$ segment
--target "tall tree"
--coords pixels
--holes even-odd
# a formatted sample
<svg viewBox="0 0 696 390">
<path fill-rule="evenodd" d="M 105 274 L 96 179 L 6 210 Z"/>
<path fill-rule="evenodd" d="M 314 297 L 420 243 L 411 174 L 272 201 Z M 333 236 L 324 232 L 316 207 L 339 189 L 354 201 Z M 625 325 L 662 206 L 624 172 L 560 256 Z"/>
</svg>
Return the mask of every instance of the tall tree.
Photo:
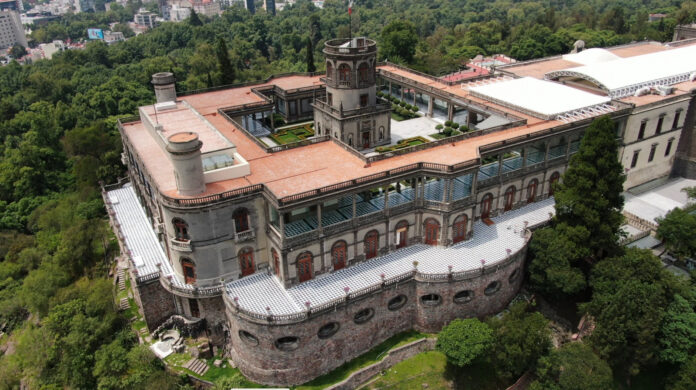
<svg viewBox="0 0 696 390">
<path fill-rule="evenodd" d="M 675 285 L 674 276 L 664 270 L 660 260 L 649 251 L 630 248 L 621 256 L 600 261 L 593 269 L 590 284 L 593 290 L 592 300 L 581 306 L 582 310 L 594 317 L 596 326 L 590 338 L 590 342 L 596 349 L 601 357 L 609 362 L 623 374 L 637 375 L 643 367 L 656 362 L 660 347 L 657 337 L 669 300 L 674 294 L 673 290 Z"/>
<path fill-rule="evenodd" d="M 493 342 L 493 331 L 487 324 L 482 322 L 475 318 L 470 319 L 455 319 L 442 329 L 438 336 L 437 344 L 437 348 L 447 356 L 448 361 L 456 366 L 461 367 L 467 366 L 487 353 L 492 346 Z"/>
<path fill-rule="evenodd" d="M 564 345 L 558 349 L 554 350 L 550 354 L 539 359 L 536 372 L 537 380 L 533 382 L 529 388 L 531 390 L 609 390 L 614 388 L 613 383 L 612 371 L 609 365 L 595 354 L 589 346 L 580 342 L 573 342 Z"/>
<path fill-rule="evenodd" d="M 548 297 L 563 297 L 572 296 L 586 290 L 586 277 L 582 270 L 577 266 L 578 259 L 582 259 L 587 253 L 584 247 L 569 238 L 569 235 L 576 236 L 587 232 L 583 229 L 576 229 L 574 233 L 567 225 L 540 229 L 534 232 L 530 245 L 530 249 L 533 256 L 529 266 L 530 283 L 535 290 L 543 293 Z"/>
<path fill-rule="evenodd" d="M 404 61 L 408 63 L 412 61 L 416 50 L 416 45 L 418 42 L 418 36 L 415 26 L 410 22 L 402 20 L 395 20 L 383 28 L 381 35 L 380 49 L 382 53 L 380 57 L 385 58 L 394 62 Z"/>
<path fill-rule="evenodd" d="M 235 78 L 235 71 L 232 65 L 229 57 L 229 53 L 225 41 L 222 37 L 219 37 L 217 43 L 216 49 L 216 53 L 218 61 L 219 70 L 221 74 L 221 81 L 223 85 L 232 84 Z"/>
<path fill-rule="evenodd" d="M 307 63 L 307 72 L 315 72 L 316 70 L 316 66 L 314 62 L 314 58 L 313 47 L 311 39 L 308 36 L 307 41 L 307 49 L 306 47 L 307 53 L 306 61 Z"/>
<path fill-rule="evenodd" d="M 687 256 L 692 256 L 696 255 L 696 226 L 696 216 L 683 209 L 677 208 L 668 213 L 665 217 L 657 220 L 659 225 L 657 231 L 657 237 L 663 240 L 667 249 L 676 256 L 681 259 Z"/>
<path fill-rule="evenodd" d="M 672 303 L 668 306 L 662 323 L 659 341 L 662 348 L 660 352 L 660 360 L 673 364 L 682 364 L 686 362 L 688 358 L 696 353 L 696 314 L 688 301 L 679 295 L 675 295 Z"/>
<path fill-rule="evenodd" d="M 578 152 L 571 157 L 568 168 L 554 194 L 556 202 L 556 222 L 587 231 L 588 235 L 580 234 L 581 241 L 575 241 L 579 245 L 585 245 L 590 251 L 591 259 L 595 261 L 618 250 L 619 229 L 623 219 L 621 212 L 624 202 L 622 194 L 624 181 L 623 168 L 618 158 L 618 145 L 615 125 L 608 115 L 594 120 L 585 132 Z"/>
<path fill-rule="evenodd" d="M 192 26 L 200 26 L 203 24 L 201 20 L 197 14 L 194 9 L 191 9 L 190 16 L 188 20 L 189 24 Z"/>
</svg>

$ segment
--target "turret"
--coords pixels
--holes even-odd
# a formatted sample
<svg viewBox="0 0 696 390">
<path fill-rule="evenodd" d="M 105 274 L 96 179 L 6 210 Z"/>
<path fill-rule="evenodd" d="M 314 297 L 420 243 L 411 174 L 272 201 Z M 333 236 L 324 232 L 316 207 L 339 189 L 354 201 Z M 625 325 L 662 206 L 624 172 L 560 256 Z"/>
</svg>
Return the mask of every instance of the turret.
<svg viewBox="0 0 696 390">
<path fill-rule="evenodd" d="M 152 79 L 151 83 L 153 84 L 155 91 L 156 99 L 157 103 L 167 102 L 176 100 L 175 78 L 172 72 L 160 72 L 152 75 Z"/>
<path fill-rule="evenodd" d="M 166 148 L 169 153 L 174 169 L 177 189 L 180 195 L 190 196 L 199 194 L 205 191 L 205 185 L 201 154 L 202 143 L 199 139 L 197 134 L 193 132 L 179 132 L 168 137 L 168 144 Z"/>
</svg>

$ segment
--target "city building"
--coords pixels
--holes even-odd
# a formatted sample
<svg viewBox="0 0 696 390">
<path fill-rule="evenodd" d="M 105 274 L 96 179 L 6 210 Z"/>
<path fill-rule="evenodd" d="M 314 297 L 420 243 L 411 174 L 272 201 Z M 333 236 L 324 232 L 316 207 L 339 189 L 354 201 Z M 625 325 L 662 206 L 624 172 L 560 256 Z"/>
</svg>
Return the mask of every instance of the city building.
<svg viewBox="0 0 696 390">
<path fill-rule="evenodd" d="M 46 59 L 52 59 L 52 56 L 57 53 L 66 50 L 67 46 L 65 44 L 62 40 L 54 40 L 53 42 L 47 43 L 39 44 L 39 48 L 42 53 L 42 57 Z"/>
<path fill-rule="evenodd" d="M 330 39 L 324 46 L 326 74 L 288 74 L 225 89 L 193 94 L 176 93 L 174 75 L 166 72 L 152 75 L 157 104 L 139 108 L 139 116 L 119 122 L 129 179 L 104 188 L 103 196 L 124 256 L 128 259 L 134 295 L 151 331 L 175 314 L 204 322 L 211 341 L 224 348 L 245 376 L 258 383 L 287 386 L 303 383 L 336 368 L 397 333 L 411 329 L 433 333 L 456 317 L 479 317 L 500 312 L 517 293 L 522 283 L 527 246 L 533 229 L 546 223 L 554 213 L 553 187 L 562 177 L 571 156 L 579 150 L 584 131 L 596 117 L 608 114 L 617 125 L 616 134 L 621 141 L 620 159 L 626 170 L 626 188 L 650 183 L 671 175 L 696 176 L 696 141 L 693 136 L 696 83 L 696 65 L 684 58 L 696 58 L 696 45 L 647 42 L 497 66 L 495 72 L 458 82 L 447 81 L 394 64 L 376 62 L 376 45 L 370 38 Z M 391 104 L 384 96 L 417 110 L 423 116 L 399 122 L 390 119 Z M 463 133 L 439 138 L 434 126 L 447 120 L 461 122 Z M 299 125 L 276 126 L 276 118 Z"/>
<path fill-rule="evenodd" d="M 115 31 L 117 32 L 111 31 L 104 31 L 104 42 L 110 45 L 111 44 L 119 42 L 124 41 L 126 40 L 124 35 L 123 32 Z"/>
<path fill-rule="evenodd" d="M 679 25 L 675 27 L 675 32 L 673 37 L 673 41 L 679 41 L 683 40 L 696 38 L 696 22 L 691 24 L 683 25 Z"/>
<path fill-rule="evenodd" d="M 15 11 L 19 13 L 20 13 L 24 10 L 22 1 L 20 0 L 0 0 L 0 11 Z"/>
<path fill-rule="evenodd" d="M 20 16 L 18 12 L 9 10 L 0 11 L 0 48 L 8 48 L 18 44 L 26 48 L 28 44 L 24 31 Z"/>
<path fill-rule="evenodd" d="M 149 29 L 154 28 L 157 24 L 157 14 L 153 12 L 150 12 L 144 9 L 140 9 L 134 16 L 134 22 L 137 26 L 144 27 Z"/>
<path fill-rule="evenodd" d="M 74 0 L 74 1 L 73 5 L 75 9 L 75 13 L 86 12 L 94 12 L 96 9 L 94 0 Z"/>
<path fill-rule="evenodd" d="M 256 13 L 255 12 L 255 5 L 254 0 L 244 0 L 244 7 L 252 14 Z"/>
<path fill-rule="evenodd" d="M 192 8 L 197 14 L 205 16 L 210 17 L 221 14 L 221 10 L 220 3 L 212 0 L 189 0 Z"/>
<path fill-rule="evenodd" d="M 265 11 L 268 13 L 272 15 L 275 15 L 276 13 L 276 7 L 275 0 L 264 0 L 264 3 L 263 3 Z"/>
</svg>

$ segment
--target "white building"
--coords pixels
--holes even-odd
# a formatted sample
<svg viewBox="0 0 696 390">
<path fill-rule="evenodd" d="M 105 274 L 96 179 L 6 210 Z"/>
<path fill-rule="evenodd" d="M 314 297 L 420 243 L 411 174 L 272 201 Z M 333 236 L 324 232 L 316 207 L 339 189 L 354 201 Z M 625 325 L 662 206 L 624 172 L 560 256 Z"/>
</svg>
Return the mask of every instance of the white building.
<svg viewBox="0 0 696 390">
<path fill-rule="evenodd" d="M 19 13 L 15 11 L 0 11 L 0 48 L 8 48 L 18 44 L 27 47 L 28 45 L 24 32 Z"/>
</svg>

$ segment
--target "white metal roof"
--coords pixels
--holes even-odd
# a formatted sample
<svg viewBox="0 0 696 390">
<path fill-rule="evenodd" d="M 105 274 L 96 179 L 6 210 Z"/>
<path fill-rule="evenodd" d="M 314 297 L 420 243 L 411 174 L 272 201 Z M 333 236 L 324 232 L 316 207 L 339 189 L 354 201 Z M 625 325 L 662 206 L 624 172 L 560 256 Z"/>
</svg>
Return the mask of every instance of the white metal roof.
<svg viewBox="0 0 696 390">
<path fill-rule="evenodd" d="M 584 65 L 588 65 L 593 64 L 616 60 L 622 58 L 615 54 L 605 49 L 601 48 L 589 48 L 591 49 L 586 49 L 578 53 L 567 54 L 562 56 L 564 60 Z"/>
<path fill-rule="evenodd" d="M 422 273 L 439 274 L 450 272 L 448 266 L 452 266 L 452 273 L 478 269 L 482 267 L 481 260 L 485 260 L 486 266 L 493 265 L 507 259 L 507 249 L 516 252 L 524 246 L 525 240 L 521 235 L 525 220 L 532 227 L 546 222 L 554 211 L 554 201 L 552 197 L 493 218 L 495 225 L 488 226 L 480 222 L 475 223 L 473 239 L 446 248 L 423 245 L 414 245 L 329 274 L 321 275 L 310 281 L 285 289 L 276 277 L 267 273 L 258 273 L 226 284 L 226 293 L 233 298 L 237 298 L 237 304 L 243 309 L 263 315 L 268 314 L 266 308 L 270 308 L 270 313 L 276 315 L 286 315 L 304 312 L 306 301 L 313 308 L 345 296 L 345 287 L 349 287 L 350 293 L 382 284 L 381 273 L 388 279 L 413 271 L 413 261 L 418 261 L 418 271 Z"/>
<path fill-rule="evenodd" d="M 541 80 L 530 77 L 507 80 L 469 88 L 470 94 L 501 105 L 542 119 L 550 119 L 579 110 L 602 105 L 610 102 L 610 98 L 600 96 L 554 82 Z"/>
<path fill-rule="evenodd" d="M 578 77 L 589 81 L 608 92 L 609 96 L 616 98 L 628 96 L 634 93 L 637 89 L 648 86 L 669 85 L 687 81 L 691 73 L 696 72 L 696 45 L 682 47 L 648 54 L 592 64 L 550 72 L 545 75 L 545 79 L 555 79 L 561 77 Z"/>
</svg>

